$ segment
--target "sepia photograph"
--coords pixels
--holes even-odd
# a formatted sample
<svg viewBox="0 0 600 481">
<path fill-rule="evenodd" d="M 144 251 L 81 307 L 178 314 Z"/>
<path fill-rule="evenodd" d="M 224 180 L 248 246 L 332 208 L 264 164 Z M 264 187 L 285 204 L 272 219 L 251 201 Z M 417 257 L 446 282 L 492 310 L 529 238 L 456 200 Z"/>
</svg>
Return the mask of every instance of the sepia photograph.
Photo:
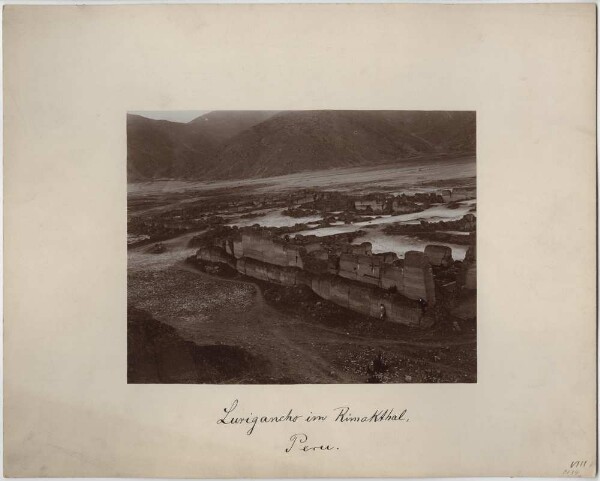
<svg viewBox="0 0 600 481">
<path fill-rule="evenodd" d="M 289 479 L 538 477 L 594 477 L 597 472 L 597 9 L 592 4 L 335 4 L 9 5 L 3 10 L 4 188 L 4 476 L 22 478 Z"/>
<path fill-rule="evenodd" d="M 318 111 L 221 111 L 131 112 L 127 114 L 128 383 L 302 384 L 326 383 L 472 383 L 477 381 L 476 184 L 476 112 L 420 111 Z"/>
</svg>

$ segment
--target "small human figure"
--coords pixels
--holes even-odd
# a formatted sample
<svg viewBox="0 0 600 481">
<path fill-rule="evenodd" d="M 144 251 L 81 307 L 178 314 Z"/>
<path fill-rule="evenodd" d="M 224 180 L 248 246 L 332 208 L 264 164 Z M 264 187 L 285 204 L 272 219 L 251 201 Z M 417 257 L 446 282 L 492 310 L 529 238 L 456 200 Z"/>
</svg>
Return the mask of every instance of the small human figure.
<svg viewBox="0 0 600 481">
<path fill-rule="evenodd" d="M 382 304 L 380 304 L 380 320 L 385 320 L 386 314 L 386 309 L 384 305 Z"/>
<path fill-rule="evenodd" d="M 425 314 L 428 304 L 426 300 L 422 298 L 419 298 L 418 301 L 421 308 L 422 314 L 423 315 Z"/>
<path fill-rule="evenodd" d="M 383 351 L 380 350 L 373 362 L 373 365 L 375 372 L 384 372 L 387 368 L 387 363 L 384 358 Z"/>
<path fill-rule="evenodd" d="M 367 369 L 369 375 L 367 379 L 367 383 L 380 383 L 384 382 L 384 373 L 388 370 L 388 366 L 381 349 L 379 352 L 370 363 Z"/>
</svg>

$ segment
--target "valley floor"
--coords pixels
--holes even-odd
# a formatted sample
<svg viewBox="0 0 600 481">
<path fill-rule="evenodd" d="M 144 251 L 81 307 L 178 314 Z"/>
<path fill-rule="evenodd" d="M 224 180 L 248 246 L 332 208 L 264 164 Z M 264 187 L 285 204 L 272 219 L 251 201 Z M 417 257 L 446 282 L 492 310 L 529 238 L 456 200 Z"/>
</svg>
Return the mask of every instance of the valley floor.
<svg viewBox="0 0 600 481">
<path fill-rule="evenodd" d="M 450 319 L 431 330 L 424 331 L 360 316 L 302 292 L 262 285 L 236 274 L 229 278 L 209 275 L 184 261 L 195 251 L 186 246 L 193 234 L 187 234 L 165 242 L 166 252 L 151 254 L 147 246 L 130 249 L 128 256 L 128 382 L 133 383 L 255 383 L 266 384 L 302 383 L 429 382 L 476 382 L 476 322 Z M 473 311 L 475 298 L 470 305 L 462 308 Z M 383 359 L 382 366 L 376 359 L 381 352 Z"/>
</svg>

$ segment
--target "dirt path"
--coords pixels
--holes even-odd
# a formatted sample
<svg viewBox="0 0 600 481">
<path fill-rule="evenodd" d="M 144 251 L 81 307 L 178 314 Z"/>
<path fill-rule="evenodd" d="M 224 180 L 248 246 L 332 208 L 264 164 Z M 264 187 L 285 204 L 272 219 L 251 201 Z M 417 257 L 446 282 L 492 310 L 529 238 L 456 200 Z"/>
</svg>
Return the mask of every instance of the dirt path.
<svg viewBox="0 0 600 481">
<path fill-rule="evenodd" d="M 426 369 L 445 377 L 461 379 L 464 366 L 456 363 L 454 353 L 447 361 L 440 362 L 431 358 L 430 350 L 438 348 L 457 350 L 474 350 L 475 339 L 420 339 L 418 333 L 415 337 L 391 339 L 374 331 L 372 336 L 358 334 L 350 329 L 338 329 L 305 318 L 302 312 L 282 312 L 266 302 L 258 284 L 246 279 L 228 279 L 207 274 L 184 262 L 195 250 L 186 246 L 196 232 L 163 242 L 168 250 L 161 254 L 148 253 L 149 245 L 128 251 L 128 297 L 131 304 L 150 313 L 158 320 L 175 327 L 182 337 L 199 345 L 225 345 L 236 346 L 267 362 L 266 377 L 276 382 L 327 383 L 353 383 L 366 381 L 366 368 L 378 349 L 397 357 L 402 373 L 396 375 L 404 378 L 404 370 Z"/>
<path fill-rule="evenodd" d="M 224 313 L 220 314 L 228 318 L 230 328 L 232 322 L 239 324 L 252 323 L 252 329 L 246 330 L 247 340 L 251 341 L 254 349 L 273 358 L 277 359 L 274 369 L 274 374 L 281 377 L 317 379 L 328 379 L 331 383 L 352 382 L 353 378 L 345 373 L 333 369 L 329 362 L 310 347 L 317 336 L 322 337 L 322 333 L 316 334 L 314 330 L 320 330 L 318 326 L 301 321 L 298 317 L 276 310 L 265 301 L 260 288 L 257 284 L 247 280 L 218 278 L 219 282 L 234 284 L 243 284 L 251 286 L 254 290 L 254 298 L 251 308 L 243 313 L 235 312 L 235 318 L 231 318 Z M 215 278 L 184 263 L 180 263 L 176 266 L 183 271 L 189 272 L 213 282 Z M 330 335 L 335 337 L 329 341 L 337 342 L 344 334 L 340 332 L 327 329 Z M 264 342 L 268 342 L 268 346 L 262 346 Z"/>
</svg>

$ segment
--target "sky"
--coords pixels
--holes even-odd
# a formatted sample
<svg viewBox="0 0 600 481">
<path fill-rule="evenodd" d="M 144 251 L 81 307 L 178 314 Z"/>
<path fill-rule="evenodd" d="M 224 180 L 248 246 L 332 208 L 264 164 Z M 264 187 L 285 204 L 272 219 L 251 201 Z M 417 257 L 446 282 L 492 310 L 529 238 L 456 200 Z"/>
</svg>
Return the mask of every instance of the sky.
<svg viewBox="0 0 600 481">
<path fill-rule="evenodd" d="M 128 112 L 128 113 L 142 116 L 148 118 L 160 120 L 167 120 L 177 122 L 181 122 L 185 123 L 190 121 L 211 111 L 203 111 L 191 110 L 189 111 L 132 111 Z"/>
</svg>

